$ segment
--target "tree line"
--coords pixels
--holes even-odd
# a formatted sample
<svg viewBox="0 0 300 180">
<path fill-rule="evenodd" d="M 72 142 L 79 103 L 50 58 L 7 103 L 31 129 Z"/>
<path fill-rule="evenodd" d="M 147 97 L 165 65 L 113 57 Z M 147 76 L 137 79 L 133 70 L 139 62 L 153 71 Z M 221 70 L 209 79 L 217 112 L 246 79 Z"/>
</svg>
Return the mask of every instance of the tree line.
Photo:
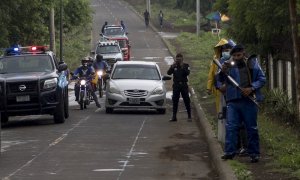
<svg viewBox="0 0 300 180">
<path fill-rule="evenodd" d="M 55 8 L 55 25 L 57 32 L 59 32 L 60 4 L 60 0 L 48 1 L 50 0 L 12 0 L 2 0 L 0 4 L 0 47 L 7 47 L 12 44 L 17 43 L 22 45 L 35 44 L 49 44 L 50 39 L 49 34 L 50 12 L 51 8 Z M 64 11 L 63 12 L 63 29 L 64 33 L 68 33 L 74 28 L 81 28 L 85 26 L 91 22 L 91 10 L 89 6 L 90 3 L 89 0 L 63 0 L 62 3 Z"/>
</svg>

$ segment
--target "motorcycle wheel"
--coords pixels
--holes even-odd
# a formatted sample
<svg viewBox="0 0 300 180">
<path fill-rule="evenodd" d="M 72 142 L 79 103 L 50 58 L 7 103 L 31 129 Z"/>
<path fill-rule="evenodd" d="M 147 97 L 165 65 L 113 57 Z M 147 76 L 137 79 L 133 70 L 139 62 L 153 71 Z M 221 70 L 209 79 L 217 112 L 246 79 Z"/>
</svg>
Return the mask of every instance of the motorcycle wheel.
<svg viewBox="0 0 300 180">
<path fill-rule="evenodd" d="M 79 103 L 80 105 L 80 109 L 83 110 L 84 108 L 84 92 L 80 92 L 80 99 Z"/>
</svg>

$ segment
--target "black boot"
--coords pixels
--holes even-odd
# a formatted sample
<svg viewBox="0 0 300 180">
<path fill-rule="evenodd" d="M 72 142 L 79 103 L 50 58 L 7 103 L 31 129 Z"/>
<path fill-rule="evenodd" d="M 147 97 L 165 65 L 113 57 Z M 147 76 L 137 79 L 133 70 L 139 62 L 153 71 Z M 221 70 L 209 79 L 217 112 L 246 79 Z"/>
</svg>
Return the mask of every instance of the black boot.
<svg viewBox="0 0 300 180">
<path fill-rule="evenodd" d="M 176 122 L 177 120 L 176 115 L 173 115 L 171 119 L 168 121 L 172 122 Z"/>
<path fill-rule="evenodd" d="M 192 118 L 191 113 L 192 112 L 188 111 L 188 121 L 192 121 Z"/>
</svg>

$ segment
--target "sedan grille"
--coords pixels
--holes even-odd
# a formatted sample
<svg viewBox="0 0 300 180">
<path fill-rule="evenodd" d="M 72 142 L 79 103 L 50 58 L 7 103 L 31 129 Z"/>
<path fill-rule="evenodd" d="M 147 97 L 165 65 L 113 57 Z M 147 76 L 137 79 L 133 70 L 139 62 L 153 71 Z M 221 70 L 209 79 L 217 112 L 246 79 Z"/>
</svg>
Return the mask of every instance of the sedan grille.
<svg viewBox="0 0 300 180">
<path fill-rule="evenodd" d="M 125 90 L 124 92 L 126 96 L 133 97 L 142 97 L 147 96 L 148 92 L 149 91 L 143 90 Z"/>
</svg>

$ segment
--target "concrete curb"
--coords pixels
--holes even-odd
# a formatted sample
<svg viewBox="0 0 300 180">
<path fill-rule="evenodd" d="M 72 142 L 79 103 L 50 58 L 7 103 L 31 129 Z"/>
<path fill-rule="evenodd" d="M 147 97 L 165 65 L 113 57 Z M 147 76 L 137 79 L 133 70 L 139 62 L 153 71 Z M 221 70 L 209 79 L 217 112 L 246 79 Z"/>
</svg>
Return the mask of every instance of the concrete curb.
<svg viewBox="0 0 300 180">
<path fill-rule="evenodd" d="M 228 163 L 222 160 L 221 160 L 220 156 L 224 153 L 220 144 L 217 140 L 216 136 L 212 129 L 212 126 L 207 119 L 205 114 L 199 102 L 198 101 L 197 96 L 193 90 L 192 86 L 191 88 L 191 85 L 189 90 L 192 95 L 192 102 L 195 108 L 199 121 L 198 123 L 199 129 L 203 130 L 207 141 L 209 150 L 213 163 L 213 164 L 216 168 L 219 174 L 219 178 L 223 180 L 237 180 L 237 178 L 234 173 L 234 172 Z M 144 18 L 130 5 L 126 2 L 122 1 L 127 4 L 127 8 L 128 7 L 142 19 Z M 170 54 L 174 57 L 175 57 L 175 55 L 169 48 L 168 44 L 164 38 L 161 38 L 163 42 L 166 46 L 167 47 Z M 159 36 L 158 29 L 153 26 L 150 21 L 149 25 Z"/>
</svg>

